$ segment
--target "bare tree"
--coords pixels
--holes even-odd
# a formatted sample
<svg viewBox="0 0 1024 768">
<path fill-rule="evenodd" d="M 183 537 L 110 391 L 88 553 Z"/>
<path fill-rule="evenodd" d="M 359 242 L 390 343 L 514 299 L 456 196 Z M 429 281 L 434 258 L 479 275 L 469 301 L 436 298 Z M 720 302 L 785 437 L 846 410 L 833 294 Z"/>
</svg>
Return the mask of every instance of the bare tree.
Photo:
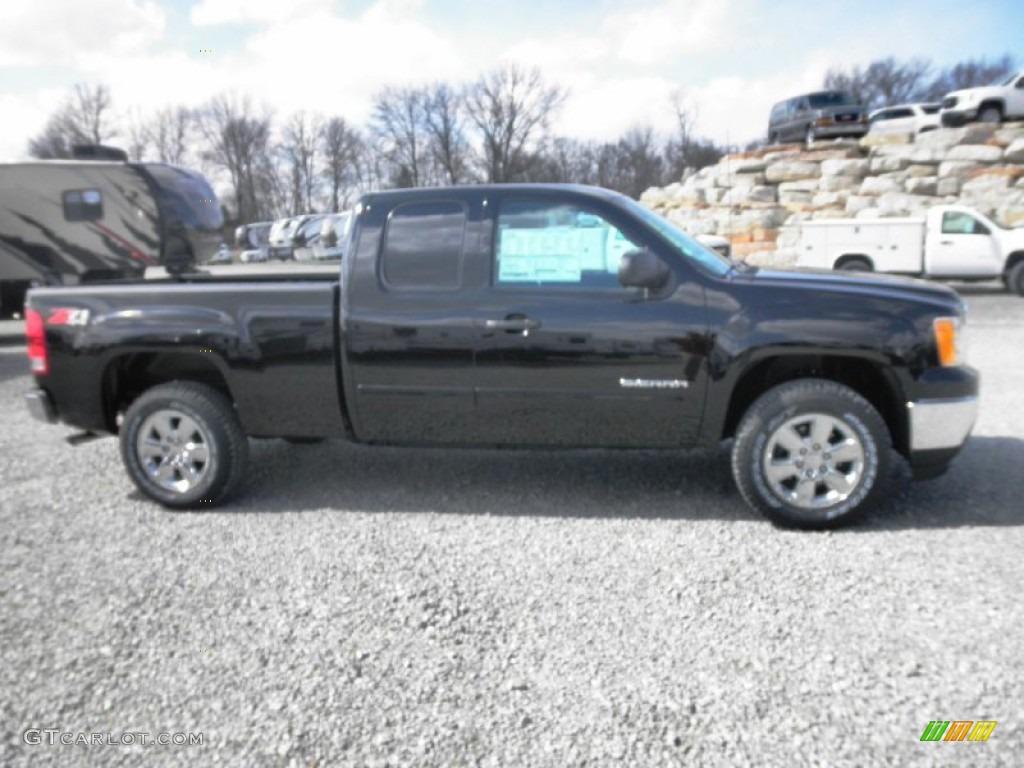
<svg viewBox="0 0 1024 768">
<path fill-rule="evenodd" d="M 126 151 L 130 160 L 134 162 L 141 162 L 147 153 L 150 143 L 146 122 L 140 114 L 138 108 L 131 109 L 126 118 L 126 128 L 125 133 L 127 140 L 127 146 Z"/>
<path fill-rule="evenodd" d="M 40 135 L 29 141 L 29 154 L 38 158 L 70 157 L 73 144 L 101 144 L 118 134 L 114 121 L 111 96 L 108 87 L 101 84 L 94 86 L 76 84 L 73 91 L 58 110 L 51 116 Z"/>
<path fill-rule="evenodd" d="M 446 83 L 438 83 L 425 89 L 422 93 L 423 122 L 428 138 L 429 149 L 440 183 L 455 185 L 467 180 L 469 173 L 469 147 L 465 132 L 465 114 L 463 96 Z"/>
<path fill-rule="evenodd" d="M 312 211 L 314 191 L 319 180 L 316 166 L 317 156 L 323 124 L 323 119 L 316 115 L 309 115 L 300 111 L 292 116 L 285 127 L 281 149 L 289 170 L 291 181 L 291 211 L 295 215 Z"/>
<path fill-rule="evenodd" d="M 183 166 L 186 162 L 195 124 L 195 115 L 192 110 L 180 105 L 179 106 L 163 108 L 153 115 L 147 126 L 147 140 L 152 145 L 157 161 Z"/>
<path fill-rule="evenodd" d="M 849 91 L 863 104 L 870 108 L 917 100 L 927 88 L 932 66 L 929 61 L 922 59 L 902 61 L 890 57 L 871 62 L 865 67 L 855 66 L 849 70 L 829 69 L 824 81 L 824 88 Z"/>
<path fill-rule="evenodd" d="M 273 197 L 276 174 L 271 151 L 271 114 L 265 109 L 258 115 L 248 96 L 217 95 L 199 112 L 198 126 L 206 144 L 205 158 L 215 167 L 227 172 L 235 193 L 239 220 L 245 222 L 260 220 L 275 207 Z"/>
<path fill-rule="evenodd" d="M 480 133 L 482 144 L 479 161 L 482 177 L 489 182 L 505 182 L 527 180 L 531 170 L 536 168 L 548 130 L 549 120 L 564 102 L 567 92 L 560 88 L 546 85 L 538 69 L 526 70 L 514 65 L 508 65 L 484 75 L 466 90 L 466 104 L 468 115 Z"/>
<path fill-rule="evenodd" d="M 72 145 L 78 143 L 78 139 L 68 133 L 64 120 L 60 114 L 54 114 L 48 120 L 41 132 L 29 141 L 28 152 L 30 156 L 42 159 L 70 158 L 72 154 Z"/>
<path fill-rule="evenodd" d="M 326 122 L 321 132 L 321 145 L 323 157 L 323 175 L 329 189 L 330 212 L 338 212 L 348 206 L 349 198 L 348 190 L 358 183 L 360 158 L 364 144 L 360 134 L 341 117 L 333 117 Z"/>
<path fill-rule="evenodd" d="M 534 174 L 534 180 L 541 182 L 591 184 L 598 184 L 598 157 L 601 147 L 594 142 L 565 137 L 559 137 L 552 140 L 545 155 L 542 168 Z"/>
<path fill-rule="evenodd" d="M 653 129 L 649 126 L 631 128 L 614 144 L 606 144 L 602 149 L 599 161 L 599 184 L 618 191 L 637 199 L 647 189 L 662 183 L 664 175 L 664 162 Z"/>
<path fill-rule="evenodd" d="M 378 142 L 380 150 L 391 164 L 391 184 L 400 187 L 414 187 L 427 184 L 429 180 L 430 153 L 428 148 L 429 142 L 425 118 L 425 107 L 426 95 L 423 89 L 388 87 L 379 92 L 375 99 L 373 116 L 371 120 L 371 132 Z"/>
<path fill-rule="evenodd" d="M 930 100 L 938 100 L 951 91 L 992 84 L 1006 78 L 1016 70 L 1015 58 L 1007 53 L 1002 56 L 991 60 L 983 58 L 966 60 L 941 71 L 922 96 Z"/>
</svg>

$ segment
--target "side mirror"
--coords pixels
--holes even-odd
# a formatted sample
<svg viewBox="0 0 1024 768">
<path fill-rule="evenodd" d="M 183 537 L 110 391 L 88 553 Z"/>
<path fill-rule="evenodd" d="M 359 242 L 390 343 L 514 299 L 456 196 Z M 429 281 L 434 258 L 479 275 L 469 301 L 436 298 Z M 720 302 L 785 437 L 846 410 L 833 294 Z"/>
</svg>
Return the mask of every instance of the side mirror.
<svg viewBox="0 0 1024 768">
<path fill-rule="evenodd" d="M 332 226 L 321 238 L 324 243 L 327 247 L 333 248 L 337 246 L 337 234 Z"/>
<path fill-rule="evenodd" d="M 626 287 L 638 287 L 657 292 L 666 286 L 671 275 L 671 271 L 668 265 L 658 256 L 646 248 L 642 248 L 627 252 L 623 255 L 619 267 L 618 275 L 620 283 Z"/>
</svg>

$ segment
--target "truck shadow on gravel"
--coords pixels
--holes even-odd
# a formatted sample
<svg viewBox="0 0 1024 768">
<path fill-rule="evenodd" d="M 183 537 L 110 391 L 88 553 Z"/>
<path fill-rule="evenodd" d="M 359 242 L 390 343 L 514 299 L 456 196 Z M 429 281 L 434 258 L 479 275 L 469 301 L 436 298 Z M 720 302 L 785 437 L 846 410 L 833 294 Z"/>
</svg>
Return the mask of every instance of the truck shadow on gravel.
<svg viewBox="0 0 1024 768">
<path fill-rule="evenodd" d="M 279 440 L 253 441 L 250 479 L 240 498 L 224 507 L 224 512 L 279 512 L 327 510 L 379 513 L 420 513 L 552 517 L 750 521 L 764 519 L 746 506 L 732 483 L 728 451 L 521 451 L 455 450 L 365 447 L 336 441 L 307 446 L 291 446 Z M 1007 437 L 974 437 L 945 476 L 928 482 L 912 482 L 905 462 L 897 460 L 888 497 L 864 523 L 844 530 L 856 531 L 957 527 L 967 525 L 1020 525 L 1024 520 L 1020 511 L 1020 468 L 1024 466 L 1024 440 Z"/>
</svg>

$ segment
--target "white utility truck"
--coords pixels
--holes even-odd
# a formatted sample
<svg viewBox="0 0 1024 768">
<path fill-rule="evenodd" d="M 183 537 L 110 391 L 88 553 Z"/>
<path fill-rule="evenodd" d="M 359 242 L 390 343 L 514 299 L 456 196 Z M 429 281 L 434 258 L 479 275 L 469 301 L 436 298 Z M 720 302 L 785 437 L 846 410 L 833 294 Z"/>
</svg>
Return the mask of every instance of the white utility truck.
<svg viewBox="0 0 1024 768">
<path fill-rule="evenodd" d="M 828 269 L 869 271 L 969 281 L 1001 278 L 1008 290 L 1024 296 L 1024 228 L 1006 229 L 970 207 L 956 205 L 941 205 L 930 208 L 924 218 L 829 219 L 806 221 L 797 225 L 796 266 Z"/>
</svg>

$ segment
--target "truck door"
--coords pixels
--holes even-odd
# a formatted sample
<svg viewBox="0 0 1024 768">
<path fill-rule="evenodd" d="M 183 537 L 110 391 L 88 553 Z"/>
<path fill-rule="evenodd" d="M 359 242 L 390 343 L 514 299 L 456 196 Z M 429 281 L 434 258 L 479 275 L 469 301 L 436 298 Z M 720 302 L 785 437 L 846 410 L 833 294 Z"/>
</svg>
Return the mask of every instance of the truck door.
<svg viewBox="0 0 1024 768">
<path fill-rule="evenodd" d="M 1000 275 L 1002 264 L 997 243 L 988 225 L 966 211 L 946 210 L 942 214 L 938 232 L 931 221 L 928 234 L 928 255 L 927 274 L 937 277 L 971 276 L 978 277 Z"/>
<path fill-rule="evenodd" d="M 703 289 L 695 282 L 682 284 L 671 296 L 650 299 L 619 284 L 617 273 L 622 254 L 646 244 L 635 222 L 614 206 L 596 207 L 593 200 L 574 201 L 565 195 L 509 192 L 488 197 L 488 220 L 491 225 L 490 278 L 481 295 L 477 371 L 477 402 L 484 442 L 498 444 L 608 446 L 675 446 L 693 441 L 699 427 L 705 389 L 704 351 L 706 324 Z"/>
<path fill-rule="evenodd" d="M 358 217 L 354 258 L 347 258 L 342 287 L 345 297 L 341 316 L 346 400 L 357 438 L 369 442 L 422 443 L 470 443 L 474 424 L 473 355 L 476 338 L 476 296 L 469 288 L 477 254 L 480 203 L 462 196 L 448 200 L 433 198 L 407 200 L 394 205 L 384 199 L 371 203 Z"/>
</svg>

